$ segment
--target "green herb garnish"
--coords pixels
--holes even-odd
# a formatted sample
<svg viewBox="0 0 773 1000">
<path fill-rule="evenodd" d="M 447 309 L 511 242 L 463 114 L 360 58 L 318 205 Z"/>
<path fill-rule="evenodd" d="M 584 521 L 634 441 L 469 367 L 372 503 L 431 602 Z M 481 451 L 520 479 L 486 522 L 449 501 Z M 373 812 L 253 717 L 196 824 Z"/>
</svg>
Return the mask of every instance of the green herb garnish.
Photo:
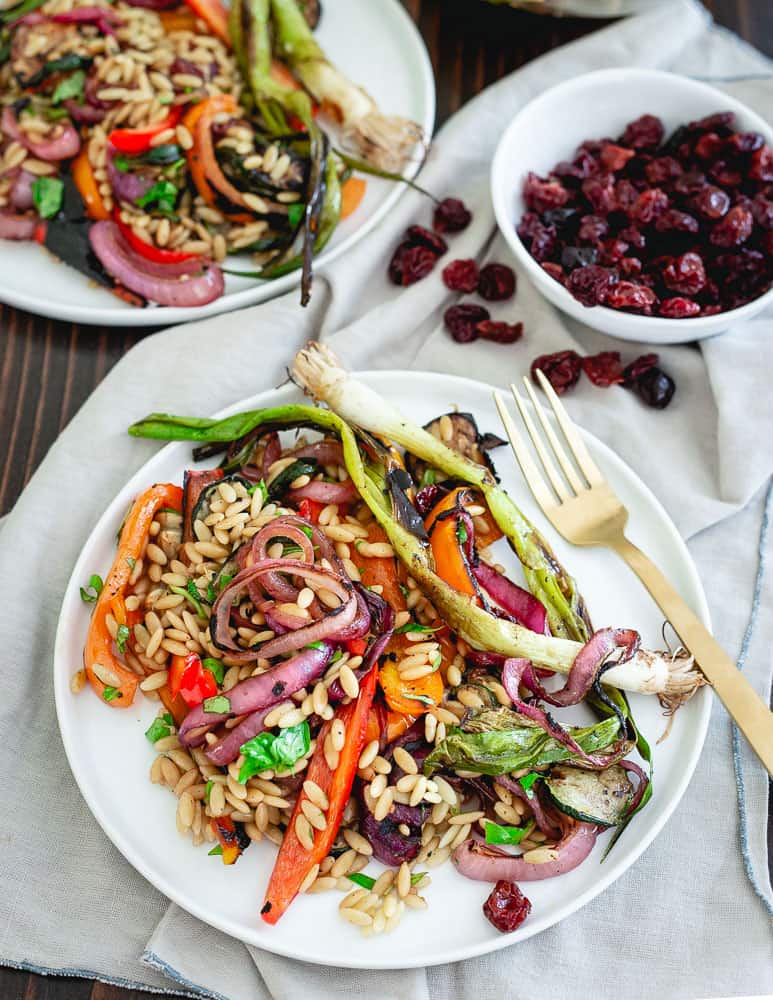
<svg viewBox="0 0 773 1000">
<path fill-rule="evenodd" d="M 319 650 L 325 648 L 325 643 L 321 641 L 316 641 L 311 643 L 307 644 L 305 648 L 310 649 L 315 649 Z"/>
<path fill-rule="evenodd" d="M 116 644 L 120 652 L 124 653 L 126 648 L 126 644 L 131 634 L 128 625 L 124 624 L 118 626 L 116 637 Z"/>
<path fill-rule="evenodd" d="M 212 788 L 214 784 L 214 780 L 208 780 L 205 787 L 205 799 L 208 803 L 210 800 L 210 796 Z"/>
<path fill-rule="evenodd" d="M 132 571 L 136 565 L 136 558 L 130 556 L 126 558 L 126 563 Z"/>
<path fill-rule="evenodd" d="M 58 213 L 62 205 L 64 188 L 63 182 L 56 178 L 42 176 L 36 178 L 32 184 L 32 191 L 33 201 L 40 217 L 44 219 L 50 219 Z"/>
<path fill-rule="evenodd" d="M 102 578 L 98 574 L 93 574 L 89 580 L 88 587 L 80 587 L 80 595 L 82 600 L 86 603 L 96 603 L 99 595 L 104 585 Z"/>
<path fill-rule="evenodd" d="M 517 845 L 534 827 L 534 821 L 530 820 L 524 827 L 505 826 L 489 821 L 486 822 L 485 834 L 486 843 L 510 845 Z"/>
<path fill-rule="evenodd" d="M 66 100 L 79 98 L 83 95 L 86 76 L 83 70 L 79 69 L 70 76 L 60 81 L 57 85 L 52 96 L 52 103 L 56 105 Z"/>
<path fill-rule="evenodd" d="M 267 732 L 261 733 L 240 747 L 240 751 L 246 758 L 239 772 L 238 781 L 243 784 L 253 775 L 269 769 L 285 769 L 291 767 L 308 752 L 310 745 L 310 732 L 308 722 L 305 721 L 295 726 L 285 728 L 277 735 Z"/>
<path fill-rule="evenodd" d="M 401 692 L 402 697 L 410 700 L 414 700 L 428 706 L 436 706 L 436 702 L 427 696 L 419 694 L 410 694 L 405 691 Z"/>
<path fill-rule="evenodd" d="M 171 735 L 171 728 L 173 724 L 173 719 L 170 713 L 167 712 L 162 715 L 154 719 L 152 723 L 145 733 L 146 738 L 152 743 L 155 743 L 161 739 Z"/>
<path fill-rule="evenodd" d="M 220 661 L 215 658 L 209 657 L 202 660 L 202 666 L 211 672 L 218 684 L 222 684 L 224 678 L 225 670 L 224 666 L 221 661 Z"/>
<path fill-rule="evenodd" d="M 526 793 L 528 798 L 532 798 L 534 794 L 532 787 L 536 781 L 541 777 L 537 772 L 530 772 L 529 774 L 522 776 L 519 780 L 519 782 Z"/>
<path fill-rule="evenodd" d="M 204 700 L 202 705 L 204 712 L 212 714 L 222 714 L 230 712 L 231 708 L 230 699 L 222 695 L 217 695 Z"/>
<path fill-rule="evenodd" d="M 436 483 L 436 471 L 432 468 L 426 468 L 423 474 L 420 483 L 420 487 L 424 487 Z"/>
<path fill-rule="evenodd" d="M 468 535 L 466 527 L 464 523 L 460 521 L 457 527 L 457 535 L 458 541 L 462 544 L 466 543 L 468 539 Z"/>
<path fill-rule="evenodd" d="M 211 849 L 208 853 L 208 856 L 222 856 L 223 852 L 222 845 L 218 844 Z"/>
<path fill-rule="evenodd" d="M 289 205 L 287 217 L 290 226 L 293 230 L 299 225 L 305 213 L 306 207 L 303 203 L 296 203 Z"/>
<path fill-rule="evenodd" d="M 191 605 L 199 618 L 204 619 L 208 617 L 204 611 L 201 602 L 201 596 L 195 587 L 194 581 L 189 581 L 186 588 L 175 586 L 169 586 L 171 592 L 184 597 Z"/>
<path fill-rule="evenodd" d="M 432 627 L 426 626 L 413 621 L 410 621 L 394 630 L 394 634 L 415 633 L 425 633 L 429 634 L 440 630 L 444 626 Z"/>
<path fill-rule="evenodd" d="M 170 214 L 174 212 L 178 191 L 177 187 L 168 180 L 161 180 L 150 187 L 147 192 L 135 201 L 136 206 L 143 208 L 152 208 L 161 213 Z"/>
<path fill-rule="evenodd" d="M 353 873 L 346 876 L 352 882 L 362 887 L 371 890 L 375 884 L 376 879 L 362 873 Z"/>
<path fill-rule="evenodd" d="M 110 702 L 115 699 L 121 696 L 121 692 L 116 688 L 112 686 L 106 686 L 102 694 L 103 698 L 106 702 Z"/>
</svg>

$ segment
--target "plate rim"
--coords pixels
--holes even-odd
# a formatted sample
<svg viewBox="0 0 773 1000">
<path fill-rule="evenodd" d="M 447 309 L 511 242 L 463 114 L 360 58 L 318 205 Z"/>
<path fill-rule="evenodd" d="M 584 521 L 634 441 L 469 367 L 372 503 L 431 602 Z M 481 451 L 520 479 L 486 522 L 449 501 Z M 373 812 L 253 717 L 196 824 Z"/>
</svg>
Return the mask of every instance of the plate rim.
<svg viewBox="0 0 773 1000">
<path fill-rule="evenodd" d="M 92 307 L 75 303 L 58 308 L 46 299 L 9 289 L 0 278 L 0 302 L 44 318 L 93 326 L 121 327 L 129 329 L 149 327 L 167 327 L 212 317 L 267 302 L 299 286 L 301 278 L 298 270 L 269 283 L 273 294 L 255 298 L 267 286 L 257 280 L 254 285 L 223 296 L 202 307 L 154 306 L 139 308 L 126 308 L 120 305 Z M 411 60 L 415 59 L 415 68 L 422 85 L 414 88 L 426 106 L 425 120 L 420 123 L 430 141 L 434 133 L 437 105 L 435 79 L 429 52 L 416 23 L 398 0 L 380 0 L 398 26 L 412 41 Z M 408 185 L 395 182 L 394 188 L 368 219 L 338 244 L 325 249 L 314 264 L 316 273 L 354 247 L 388 216 L 408 189 Z M 410 181 L 416 177 L 425 162 L 423 158 L 409 163 L 403 175 Z M 41 246 L 40 251 L 47 253 L 50 262 L 70 267 Z"/>
<path fill-rule="evenodd" d="M 98 801 L 85 791 L 73 763 L 76 741 L 63 722 L 66 710 L 66 698 L 72 698 L 68 674 L 57 665 L 67 659 L 64 650 L 68 625 L 65 621 L 65 607 L 83 575 L 90 541 L 114 515 L 123 493 L 133 480 L 140 477 L 149 463 L 187 443 L 173 440 L 150 456 L 120 488 L 96 522 L 84 544 L 66 586 L 57 625 L 52 666 L 57 722 L 70 769 L 80 793 L 103 832 L 127 862 L 158 891 L 195 918 L 243 943 L 284 957 L 325 967 L 384 970 L 432 967 L 485 955 L 522 942 L 560 923 L 602 893 L 634 864 L 660 833 L 680 803 L 691 780 L 705 743 L 712 706 L 710 692 L 706 686 L 693 697 L 700 710 L 695 721 L 696 736 L 678 779 L 671 786 L 670 803 L 639 840 L 633 843 L 602 876 L 584 891 L 560 905 L 551 917 L 537 918 L 518 930 L 516 941 L 510 933 L 448 952 L 441 950 L 430 958 L 420 957 L 392 961 L 386 960 L 337 956 L 334 963 L 303 955 L 302 950 L 276 942 L 257 941 L 227 920 L 212 917 L 194 900 L 183 898 L 162 872 L 157 872 L 139 856 L 105 813 Z M 590 432 L 580 428 L 584 438 L 614 465 L 622 466 L 661 519 L 662 525 L 679 554 L 697 598 L 695 613 L 711 632 L 711 617 L 704 589 L 695 563 L 671 518 L 659 500 L 633 469 L 606 444 Z M 414 380 L 420 385 L 430 380 L 454 387 L 493 391 L 493 384 L 467 377 L 430 371 L 394 369 L 366 369 L 352 374 L 363 381 L 396 378 Z M 249 396 L 216 412 L 212 417 L 219 420 L 247 407 L 253 408 L 274 397 L 294 393 L 296 387 L 289 382 Z"/>
</svg>

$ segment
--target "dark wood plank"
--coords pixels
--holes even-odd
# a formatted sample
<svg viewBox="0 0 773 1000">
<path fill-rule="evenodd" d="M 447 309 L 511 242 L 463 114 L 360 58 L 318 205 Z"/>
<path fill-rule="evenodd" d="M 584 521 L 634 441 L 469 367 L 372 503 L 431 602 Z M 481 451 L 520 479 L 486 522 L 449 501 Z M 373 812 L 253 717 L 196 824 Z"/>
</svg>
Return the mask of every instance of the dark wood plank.
<svg viewBox="0 0 773 1000">
<path fill-rule="evenodd" d="M 55 439 L 104 375 L 131 346 L 152 330 L 102 329 L 43 319 L 0 305 L 0 441 L 3 445 L 0 466 L 0 513 L 8 512 Z M 438 126 L 484 87 L 546 51 L 598 28 L 601 23 L 572 18 L 556 20 L 471 0 L 401 0 L 425 39 L 436 75 L 438 102 Z M 141 1000 L 146 994 L 88 981 L 61 977 L 43 977 L 0 967 L 0 997 L 5 1000 Z M 773 57 L 773 4 L 768 0 L 704 0 L 716 20 Z"/>
</svg>

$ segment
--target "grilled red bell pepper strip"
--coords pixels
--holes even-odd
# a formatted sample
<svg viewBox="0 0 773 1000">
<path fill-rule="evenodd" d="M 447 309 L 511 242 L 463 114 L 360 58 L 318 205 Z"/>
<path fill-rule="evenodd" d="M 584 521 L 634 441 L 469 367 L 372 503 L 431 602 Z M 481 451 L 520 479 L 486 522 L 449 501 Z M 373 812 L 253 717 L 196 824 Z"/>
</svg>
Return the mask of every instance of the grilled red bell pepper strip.
<svg viewBox="0 0 773 1000">
<path fill-rule="evenodd" d="M 108 136 L 108 140 L 113 147 L 119 151 L 128 154 L 140 154 L 151 148 L 151 140 L 157 135 L 169 128 L 173 128 L 178 124 L 182 112 L 180 107 L 174 106 L 163 120 L 147 128 L 123 128 L 112 131 Z"/>
<path fill-rule="evenodd" d="M 168 683 L 170 693 L 173 699 L 179 694 L 190 709 L 200 705 L 205 699 L 217 696 L 217 684 L 212 673 L 203 667 L 201 659 L 195 652 L 185 657 L 174 655 L 171 664 Z"/>
<path fill-rule="evenodd" d="M 122 527 L 115 559 L 95 604 L 84 648 L 84 665 L 89 681 L 96 692 L 112 707 L 125 708 L 132 704 L 139 679 L 135 673 L 121 663 L 113 651 L 113 639 L 107 625 L 107 614 L 112 612 L 117 598 L 124 596 L 136 560 L 141 557 L 156 512 L 162 507 L 181 509 L 182 489 L 174 484 L 158 484 L 151 487 L 136 499 Z"/>
<path fill-rule="evenodd" d="M 113 212 L 113 218 L 121 233 L 133 250 L 149 261 L 156 263 L 172 264 L 182 262 L 201 255 L 188 252 L 166 250 L 149 243 L 139 237 L 130 226 L 122 221 L 117 205 Z"/>
<path fill-rule="evenodd" d="M 185 0 L 196 16 L 204 21 L 216 36 L 220 38 L 226 45 L 231 46 L 231 40 L 228 25 L 228 17 L 227 10 L 220 0 Z"/>
<path fill-rule="evenodd" d="M 318 524 L 319 516 L 325 505 L 317 501 L 304 498 L 298 503 L 298 511 L 300 516 L 313 524 Z"/>
<path fill-rule="evenodd" d="M 316 783 L 327 795 L 329 806 L 326 813 L 326 829 L 319 831 L 310 827 L 314 845 L 310 851 L 303 845 L 296 834 L 296 820 L 308 823 L 302 811 L 302 804 L 307 798 L 305 791 L 301 789 L 274 866 L 261 912 L 262 919 L 268 924 L 275 924 L 291 904 L 312 868 L 327 856 L 337 835 L 345 807 L 349 799 L 360 756 L 364 745 L 370 711 L 375 691 L 377 671 L 374 667 L 360 683 L 360 692 L 356 700 L 338 708 L 333 719 L 324 724 L 318 736 L 315 750 L 305 774 L 305 778 Z M 324 750 L 325 741 L 335 720 L 343 722 L 345 729 L 345 743 L 339 754 L 338 766 L 332 772 L 327 763 Z"/>
</svg>

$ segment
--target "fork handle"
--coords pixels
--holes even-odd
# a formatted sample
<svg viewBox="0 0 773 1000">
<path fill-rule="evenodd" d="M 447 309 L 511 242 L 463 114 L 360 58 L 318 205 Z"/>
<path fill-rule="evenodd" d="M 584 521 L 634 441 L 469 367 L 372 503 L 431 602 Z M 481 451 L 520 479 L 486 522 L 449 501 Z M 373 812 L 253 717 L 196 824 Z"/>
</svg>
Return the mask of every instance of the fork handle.
<svg viewBox="0 0 773 1000">
<path fill-rule="evenodd" d="M 623 536 L 611 543 L 611 547 L 623 558 L 637 575 L 671 624 L 685 647 L 694 657 L 701 670 L 769 773 L 773 778 L 773 714 L 749 682 L 653 562 L 636 546 Z"/>
</svg>

